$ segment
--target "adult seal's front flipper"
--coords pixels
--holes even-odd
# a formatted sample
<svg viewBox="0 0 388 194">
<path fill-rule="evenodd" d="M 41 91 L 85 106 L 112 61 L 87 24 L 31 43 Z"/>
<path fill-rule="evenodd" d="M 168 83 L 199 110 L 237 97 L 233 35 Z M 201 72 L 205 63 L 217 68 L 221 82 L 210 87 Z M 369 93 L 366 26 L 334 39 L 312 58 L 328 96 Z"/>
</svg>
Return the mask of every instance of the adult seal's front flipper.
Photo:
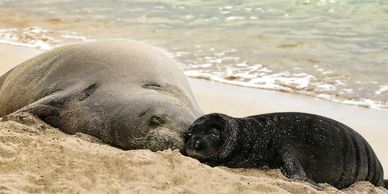
<svg viewBox="0 0 388 194">
<path fill-rule="evenodd" d="M 3 117 L 3 121 L 12 120 L 20 120 L 20 122 L 24 122 L 19 119 L 17 119 L 18 115 L 20 115 L 24 113 L 28 113 L 38 118 L 55 127 L 58 127 L 58 123 L 61 109 L 69 99 L 69 92 L 64 91 L 60 91 L 49 95 L 18 110 L 10 114 L 6 115 Z"/>
</svg>

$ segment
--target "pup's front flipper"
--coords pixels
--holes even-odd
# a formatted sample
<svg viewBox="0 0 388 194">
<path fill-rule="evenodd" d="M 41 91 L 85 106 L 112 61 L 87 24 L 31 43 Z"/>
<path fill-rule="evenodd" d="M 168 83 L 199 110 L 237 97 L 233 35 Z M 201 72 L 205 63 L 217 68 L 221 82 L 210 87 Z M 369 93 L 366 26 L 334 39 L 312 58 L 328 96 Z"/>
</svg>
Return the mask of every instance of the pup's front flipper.
<svg viewBox="0 0 388 194">
<path fill-rule="evenodd" d="M 285 150 L 280 153 L 281 155 L 282 166 L 281 167 L 281 171 L 285 177 L 298 181 L 303 181 L 307 183 L 310 186 L 318 190 L 322 191 L 323 189 L 320 185 L 311 179 L 307 177 L 305 172 L 300 162 L 296 156 L 296 155 L 291 152 L 287 150 Z"/>
</svg>

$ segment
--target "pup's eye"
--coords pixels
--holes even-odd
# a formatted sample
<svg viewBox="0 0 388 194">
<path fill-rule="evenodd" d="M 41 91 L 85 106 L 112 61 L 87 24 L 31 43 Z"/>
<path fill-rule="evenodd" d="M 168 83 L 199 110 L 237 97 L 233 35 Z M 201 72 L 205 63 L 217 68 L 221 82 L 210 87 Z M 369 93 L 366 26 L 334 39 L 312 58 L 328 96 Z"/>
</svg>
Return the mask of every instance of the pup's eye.
<svg viewBox="0 0 388 194">
<path fill-rule="evenodd" d="M 187 135 L 189 137 L 193 136 L 192 135 L 192 132 L 188 132 Z"/>
<path fill-rule="evenodd" d="M 152 116 L 151 120 L 151 124 L 156 125 L 160 125 L 164 123 L 165 122 L 164 119 L 159 116 L 153 115 L 155 116 Z"/>
<path fill-rule="evenodd" d="M 219 130 L 215 128 L 211 128 L 213 129 L 210 129 L 210 134 L 212 137 L 219 138 L 220 134 Z"/>
</svg>

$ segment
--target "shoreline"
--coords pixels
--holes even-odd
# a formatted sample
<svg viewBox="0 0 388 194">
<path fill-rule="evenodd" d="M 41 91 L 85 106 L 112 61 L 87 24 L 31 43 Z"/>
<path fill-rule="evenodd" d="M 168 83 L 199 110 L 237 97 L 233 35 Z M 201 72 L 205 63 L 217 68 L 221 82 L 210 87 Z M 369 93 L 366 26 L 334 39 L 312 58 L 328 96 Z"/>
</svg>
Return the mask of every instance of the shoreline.
<svg viewBox="0 0 388 194">
<path fill-rule="evenodd" d="M 2 75 L 11 69 L 15 66 L 25 61 L 30 58 L 43 52 L 39 50 L 31 48 L 6 44 L 1 44 L 0 42 L 0 76 Z"/>
<path fill-rule="evenodd" d="M 236 117 L 240 117 L 271 112 L 304 112 L 322 115 L 339 121 L 351 127 L 363 136 L 373 148 L 381 163 L 386 170 L 384 177 L 388 179 L 388 155 L 385 151 L 388 144 L 384 137 L 388 137 L 388 111 L 383 110 L 379 110 L 333 102 L 308 96 L 277 91 L 237 86 L 211 81 L 192 78 L 188 78 L 190 84 L 197 101 L 205 113 L 220 112 Z M 10 45 L 0 44 L 0 76 L 16 65 L 40 53 L 45 52 L 36 49 Z"/>
</svg>

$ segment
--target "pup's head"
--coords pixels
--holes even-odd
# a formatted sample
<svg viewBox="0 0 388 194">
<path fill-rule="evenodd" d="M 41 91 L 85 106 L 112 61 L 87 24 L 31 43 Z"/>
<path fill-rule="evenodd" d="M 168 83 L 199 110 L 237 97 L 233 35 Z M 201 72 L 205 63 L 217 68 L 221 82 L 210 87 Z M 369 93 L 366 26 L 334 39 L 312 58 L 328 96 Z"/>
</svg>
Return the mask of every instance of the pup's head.
<svg viewBox="0 0 388 194">
<path fill-rule="evenodd" d="M 190 127 L 187 134 L 185 146 L 183 152 L 187 155 L 194 158 L 205 161 L 209 160 L 216 161 L 220 159 L 226 158 L 233 150 L 236 144 L 238 125 L 235 119 L 226 115 L 215 113 L 211 114 L 205 115 L 196 120 Z"/>
</svg>

